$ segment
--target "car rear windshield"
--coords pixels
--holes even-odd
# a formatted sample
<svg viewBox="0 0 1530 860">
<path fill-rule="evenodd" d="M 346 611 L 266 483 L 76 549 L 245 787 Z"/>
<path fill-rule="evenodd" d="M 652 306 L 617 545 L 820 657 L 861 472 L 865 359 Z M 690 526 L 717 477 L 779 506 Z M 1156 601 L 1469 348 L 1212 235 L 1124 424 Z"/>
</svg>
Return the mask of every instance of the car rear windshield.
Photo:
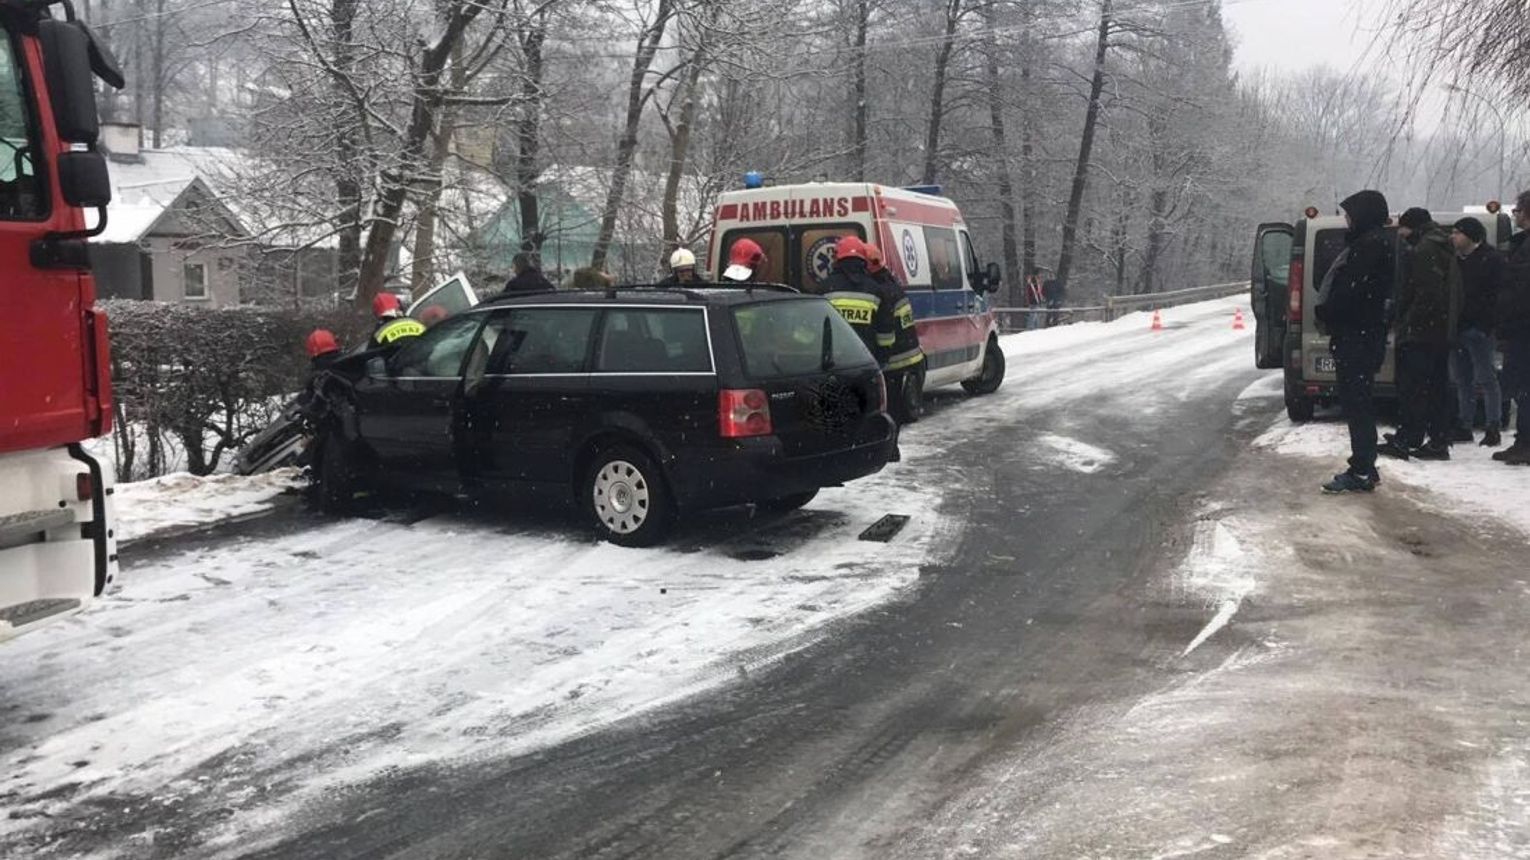
<svg viewBox="0 0 1530 860">
<path fill-rule="evenodd" d="M 774 301 L 736 307 L 733 311 L 746 372 L 753 379 L 816 374 L 831 370 L 874 364 L 874 360 L 856 333 L 827 301 L 816 299 Z"/>
</svg>

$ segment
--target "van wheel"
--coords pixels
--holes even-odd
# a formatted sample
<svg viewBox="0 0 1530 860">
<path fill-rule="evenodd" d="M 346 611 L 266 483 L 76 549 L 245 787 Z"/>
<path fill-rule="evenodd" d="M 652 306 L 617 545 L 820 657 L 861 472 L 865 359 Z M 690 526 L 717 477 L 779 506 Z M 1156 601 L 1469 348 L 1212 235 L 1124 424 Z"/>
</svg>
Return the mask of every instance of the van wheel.
<svg viewBox="0 0 1530 860">
<path fill-rule="evenodd" d="M 817 496 L 819 491 L 815 490 L 789 495 L 759 503 L 755 506 L 761 510 L 773 513 L 786 513 L 800 509 L 809 503 Z"/>
<path fill-rule="evenodd" d="M 1316 404 L 1313 399 L 1292 394 L 1288 392 L 1285 398 L 1285 403 L 1289 419 L 1294 423 L 1306 423 L 1313 419 L 1315 412 Z"/>
<path fill-rule="evenodd" d="M 1006 368 L 1005 358 L 996 337 L 991 336 L 987 343 L 981 372 L 978 376 L 961 382 L 962 387 L 971 395 L 984 395 L 993 393 L 998 390 L 1004 379 Z"/>
<path fill-rule="evenodd" d="M 673 502 L 658 467 L 647 455 L 632 447 L 619 445 L 599 451 L 584 478 L 582 495 L 584 503 L 597 531 L 604 540 L 626 547 L 650 547 L 662 542 L 672 526 L 675 518 Z"/>
<path fill-rule="evenodd" d="M 359 483 L 356 472 L 355 456 L 351 446 L 336 430 L 329 430 L 321 438 L 318 448 L 317 484 L 315 498 L 318 509 L 325 514 L 342 515 L 352 512 Z"/>
</svg>

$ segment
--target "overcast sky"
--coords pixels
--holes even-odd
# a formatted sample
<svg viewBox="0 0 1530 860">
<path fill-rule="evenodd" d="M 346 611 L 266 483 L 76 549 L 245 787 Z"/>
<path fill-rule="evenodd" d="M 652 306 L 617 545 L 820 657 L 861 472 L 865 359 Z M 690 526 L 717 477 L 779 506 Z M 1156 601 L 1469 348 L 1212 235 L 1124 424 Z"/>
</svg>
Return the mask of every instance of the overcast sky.
<svg viewBox="0 0 1530 860">
<path fill-rule="evenodd" d="M 1235 32 L 1237 40 L 1236 66 L 1242 71 L 1269 67 L 1285 71 L 1301 70 L 1316 65 L 1328 65 L 1346 73 L 1371 45 L 1378 12 L 1384 0 L 1224 0 L 1224 19 Z"/>
</svg>

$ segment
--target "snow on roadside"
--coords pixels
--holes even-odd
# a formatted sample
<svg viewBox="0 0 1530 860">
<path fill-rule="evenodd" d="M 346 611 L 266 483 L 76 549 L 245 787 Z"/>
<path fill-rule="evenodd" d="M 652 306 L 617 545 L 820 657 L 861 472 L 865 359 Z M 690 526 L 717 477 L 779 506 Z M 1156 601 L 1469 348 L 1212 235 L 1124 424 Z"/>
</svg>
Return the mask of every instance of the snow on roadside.
<svg viewBox="0 0 1530 860">
<path fill-rule="evenodd" d="M 479 515 L 447 515 L 410 525 L 363 520 L 333 522 L 284 537 L 249 540 L 156 561 L 124 573 L 124 589 L 81 616 L 17 641 L 0 664 L 0 684 L 15 720 L 0 756 L 0 793 L 18 814 L 0 819 L 0 844 L 82 803 L 138 797 L 169 804 L 187 802 L 227 780 L 226 792 L 254 791 L 249 781 L 278 780 L 293 791 L 241 810 L 228 824 L 227 837 L 245 848 L 252 833 L 269 834 L 324 792 L 411 765 L 513 755 L 556 743 L 728 682 L 830 635 L 838 622 L 905 594 L 923 565 L 950 549 L 959 525 L 940 514 L 940 469 L 907 462 L 845 488 L 825 490 L 804 512 L 762 523 L 720 522 L 701 545 L 629 551 L 547 523 L 506 528 Z M 914 515 L 906 530 L 888 545 L 857 541 L 858 532 L 888 511 Z M 78 783 L 78 793 L 53 795 L 51 788 Z M 175 481 L 160 484 L 172 498 Z"/>
<path fill-rule="evenodd" d="M 283 469 L 264 474 L 248 476 L 221 474 L 200 477 L 185 473 L 177 473 L 158 478 L 116 485 L 115 506 L 118 522 L 116 531 L 120 543 L 164 533 L 236 519 L 270 510 L 276 497 L 303 484 L 298 469 Z"/>
<path fill-rule="evenodd" d="M 1496 518 L 1530 533 L 1530 468 L 1507 466 L 1490 458 L 1495 450 L 1461 442 L 1452 448 L 1452 460 L 1448 462 L 1399 461 L 1383 459 L 1379 467 L 1383 477 L 1382 492 L 1393 482 L 1428 491 L 1437 507 L 1453 512 L 1467 511 Z M 1317 422 L 1295 425 L 1282 417 L 1254 441 L 1253 446 L 1285 455 L 1324 459 L 1334 472 L 1342 468 L 1350 450 L 1346 426 L 1338 422 Z M 1314 481 L 1326 479 L 1327 473 L 1314 471 Z"/>
</svg>

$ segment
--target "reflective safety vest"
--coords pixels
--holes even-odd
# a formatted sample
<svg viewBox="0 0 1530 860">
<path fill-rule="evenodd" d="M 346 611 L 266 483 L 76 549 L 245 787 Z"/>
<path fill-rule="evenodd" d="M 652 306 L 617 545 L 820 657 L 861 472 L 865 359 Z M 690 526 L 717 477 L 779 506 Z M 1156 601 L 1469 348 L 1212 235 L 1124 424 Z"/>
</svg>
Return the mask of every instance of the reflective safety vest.
<svg viewBox="0 0 1530 860">
<path fill-rule="evenodd" d="M 917 365 L 924 357 L 918 339 L 911 303 L 895 284 L 888 285 L 862 273 L 836 272 L 825 283 L 830 289 L 826 297 L 835 308 L 857 332 L 879 364 L 888 370 L 898 370 Z"/>
<path fill-rule="evenodd" d="M 374 341 L 380 345 L 390 345 L 403 338 L 419 336 L 427 330 L 425 326 L 417 320 L 407 317 L 402 317 L 388 322 L 377 329 L 373 336 Z"/>
</svg>

